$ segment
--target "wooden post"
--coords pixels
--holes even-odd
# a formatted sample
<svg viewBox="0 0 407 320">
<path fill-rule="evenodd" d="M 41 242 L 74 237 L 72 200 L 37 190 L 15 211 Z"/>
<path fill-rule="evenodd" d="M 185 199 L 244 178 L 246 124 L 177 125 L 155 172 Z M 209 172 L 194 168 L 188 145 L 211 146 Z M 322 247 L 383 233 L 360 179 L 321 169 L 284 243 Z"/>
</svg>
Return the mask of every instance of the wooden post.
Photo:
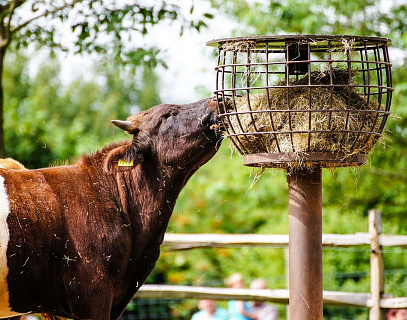
<svg viewBox="0 0 407 320">
<path fill-rule="evenodd" d="M 380 310 L 380 300 L 384 292 L 384 268 L 382 247 L 379 243 L 379 237 L 382 233 L 381 216 L 380 210 L 369 210 L 369 232 L 371 236 L 371 252 L 370 256 L 371 274 L 371 304 L 369 320 L 384 320 L 384 310 Z"/>
</svg>

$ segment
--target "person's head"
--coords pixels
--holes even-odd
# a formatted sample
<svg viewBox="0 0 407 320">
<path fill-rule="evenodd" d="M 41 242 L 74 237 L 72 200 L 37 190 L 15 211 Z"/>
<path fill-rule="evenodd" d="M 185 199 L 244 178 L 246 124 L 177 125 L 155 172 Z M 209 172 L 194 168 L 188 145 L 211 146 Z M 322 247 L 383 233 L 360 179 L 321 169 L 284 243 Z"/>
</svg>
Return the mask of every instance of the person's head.
<svg viewBox="0 0 407 320">
<path fill-rule="evenodd" d="M 201 310 L 205 311 L 209 314 L 211 315 L 215 313 L 216 309 L 216 301 L 209 299 L 198 300 L 198 308 Z"/>
<path fill-rule="evenodd" d="M 386 314 L 386 319 L 389 320 L 407 320 L 407 309 L 389 309 Z"/>
<path fill-rule="evenodd" d="M 256 279 L 252 281 L 250 285 L 250 289 L 267 289 L 267 285 L 265 280 L 263 279 Z"/>
<path fill-rule="evenodd" d="M 267 285 L 265 280 L 263 279 L 256 279 L 252 281 L 250 285 L 250 289 L 257 290 L 267 289 Z M 259 306 L 263 304 L 263 302 L 259 301 L 255 301 L 254 304 L 255 306 Z"/>
<path fill-rule="evenodd" d="M 233 274 L 227 278 L 226 277 L 225 284 L 230 288 L 243 288 L 245 287 L 244 280 L 242 275 L 238 273 L 235 273 Z"/>
</svg>

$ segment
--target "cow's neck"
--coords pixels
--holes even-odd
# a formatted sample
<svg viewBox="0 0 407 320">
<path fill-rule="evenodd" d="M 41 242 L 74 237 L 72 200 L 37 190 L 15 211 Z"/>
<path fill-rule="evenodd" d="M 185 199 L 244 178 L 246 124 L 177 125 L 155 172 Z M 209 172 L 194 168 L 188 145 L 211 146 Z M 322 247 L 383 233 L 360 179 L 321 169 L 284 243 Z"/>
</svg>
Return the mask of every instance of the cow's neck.
<svg viewBox="0 0 407 320">
<path fill-rule="evenodd" d="M 177 197 L 191 174 L 191 170 L 187 168 L 180 168 L 177 166 L 163 166 L 153 160 L 149 161 L 146 159 L 130 170 L 117 172 L 106 172 L 102 169 L 105 156 L 112 149 L 120 145 L 120 143 L 105 148 L 92 155 L 83 158 L 78 162 L 85 165 L 86 168 L 92 168 L 99 173 L 93 175 L 98 177 L 98 181 L 104 176 L 106 181 L 103 185 L 111 186 L 112 197 L 117 204 L 119 211 L 123 213 L 124 224 L 131 226 L 135 234 L 158 235 L 158 238 L 163 237 L 173 210 Z M 102 184 L 93 184 L 97 186 Z"/>
<path fill-rule="evenodd" d="M 149 163 L 142 163 L 132 170 L 128 172 L 117 174 L 117 181 L 123 210 L 128 213 L 136 232 L 143 233 L 147 235 L 156 235 L 159 239 L 163 236 L 175 205 L 176 200 L 185 183 L 187 174 L 183 172 L 174 172 L 174 170 L 169 171 L 166 167 L 162 167 Z"/>
</svg>

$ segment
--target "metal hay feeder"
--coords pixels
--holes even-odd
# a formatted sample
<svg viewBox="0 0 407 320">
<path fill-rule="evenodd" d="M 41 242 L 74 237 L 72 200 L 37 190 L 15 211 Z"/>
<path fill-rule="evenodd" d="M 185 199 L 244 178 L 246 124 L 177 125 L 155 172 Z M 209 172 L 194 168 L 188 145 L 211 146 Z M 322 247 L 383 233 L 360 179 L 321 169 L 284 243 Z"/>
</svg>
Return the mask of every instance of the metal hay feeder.
<svg viewBox="0 0 407 320">
<path fill-rule="evenodd" d="M 289 282 L 290 320 L 323 320 L 322 257 L 322 168 L 364 165 L 368 153 L 380 137 L 389 114 L 392 92 L 391 66 L 388 51 L 389 39 L 375 37 L 316 35 L 288 35 L 221 39 L 210 41 L 206 44 L 218 47 L 218 61 L 216 69 L 216 95 L 218 102 L 218 110 L 224 127 L 235 148 L 244 156 L 244 164 L 250 166 L 286 168 L 289 191 Z"/>
<path fill-rule="evenodd" d="M 219 105 L 222 122 L 234 146 L 244 157 L 245 164 L 250 166 L 279 167 L 307 162 L 318 163 L 321 167 L 361 165 L 366 161 L 366 155 L 381 135 L 389 113 L 392 90 L 391 68 L 388 51 L 388 39 L 375 37 L 310 35 L 287 35 L 222 39 L 210 41 L 208 45 L 218 45 L 218 57 L 215 96 L 224 103 Z"/>
</svg>

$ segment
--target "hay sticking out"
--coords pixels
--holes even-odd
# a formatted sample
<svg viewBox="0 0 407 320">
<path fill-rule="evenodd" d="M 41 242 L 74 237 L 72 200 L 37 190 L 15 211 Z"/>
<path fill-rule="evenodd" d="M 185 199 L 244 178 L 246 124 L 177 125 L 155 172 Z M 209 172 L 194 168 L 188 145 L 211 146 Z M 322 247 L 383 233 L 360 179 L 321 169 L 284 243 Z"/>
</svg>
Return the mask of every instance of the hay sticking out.
<svg viewBox="0 0 407 320">
<path fill-rule="evenodd" d="M 366 133 L 362 133 L 358 131 L 375 132 L 380 132 L 381 115 L 373 111 L 381 109 L 376 101 L 367 101 L 363 95 L 359 93 L 357 88 L 348 86 L 350 77 L 353 84 L 355 74 L 351 74 L 346 70 L 335 68 L 332 71 L 332 85 L 344 85 L 346 86 L 317 87 L 294 87 L 300 85 L 308 85 L 309 80 L 308 75 L 290 83 L 290 88 L 274 88 L 264 89 L 262 93 L 241 97 L 234 97 L 232 104 L 233 110 L 227 110 L 238 114 L 228 115 L 228 134 L 237 134 L 238 139 L 234 138 L 237 145 L 250 154 L 261 153 L 292 152 L 296 153 L 309 152 L 343 152 L 350 156 L 360 152 L 368 153 L 377 141 L 377 136 Z M 310 76 L 311 84 L 316 85 L 331 85 L 329 70 L 311 72 Z M 285 82 L 280 81 L 276 86 L 284 86 Z"/>
<path fill-rule="evenodd" d="M 250 49 L 250 48 L 255 47 L 256 43 L 254 41 L 248 40 L 243 40 L 241 41 L 232 41 L 224 43 L 221 47 L 222 50 L 227 51 L 238 52 Z"/>
</svg>

